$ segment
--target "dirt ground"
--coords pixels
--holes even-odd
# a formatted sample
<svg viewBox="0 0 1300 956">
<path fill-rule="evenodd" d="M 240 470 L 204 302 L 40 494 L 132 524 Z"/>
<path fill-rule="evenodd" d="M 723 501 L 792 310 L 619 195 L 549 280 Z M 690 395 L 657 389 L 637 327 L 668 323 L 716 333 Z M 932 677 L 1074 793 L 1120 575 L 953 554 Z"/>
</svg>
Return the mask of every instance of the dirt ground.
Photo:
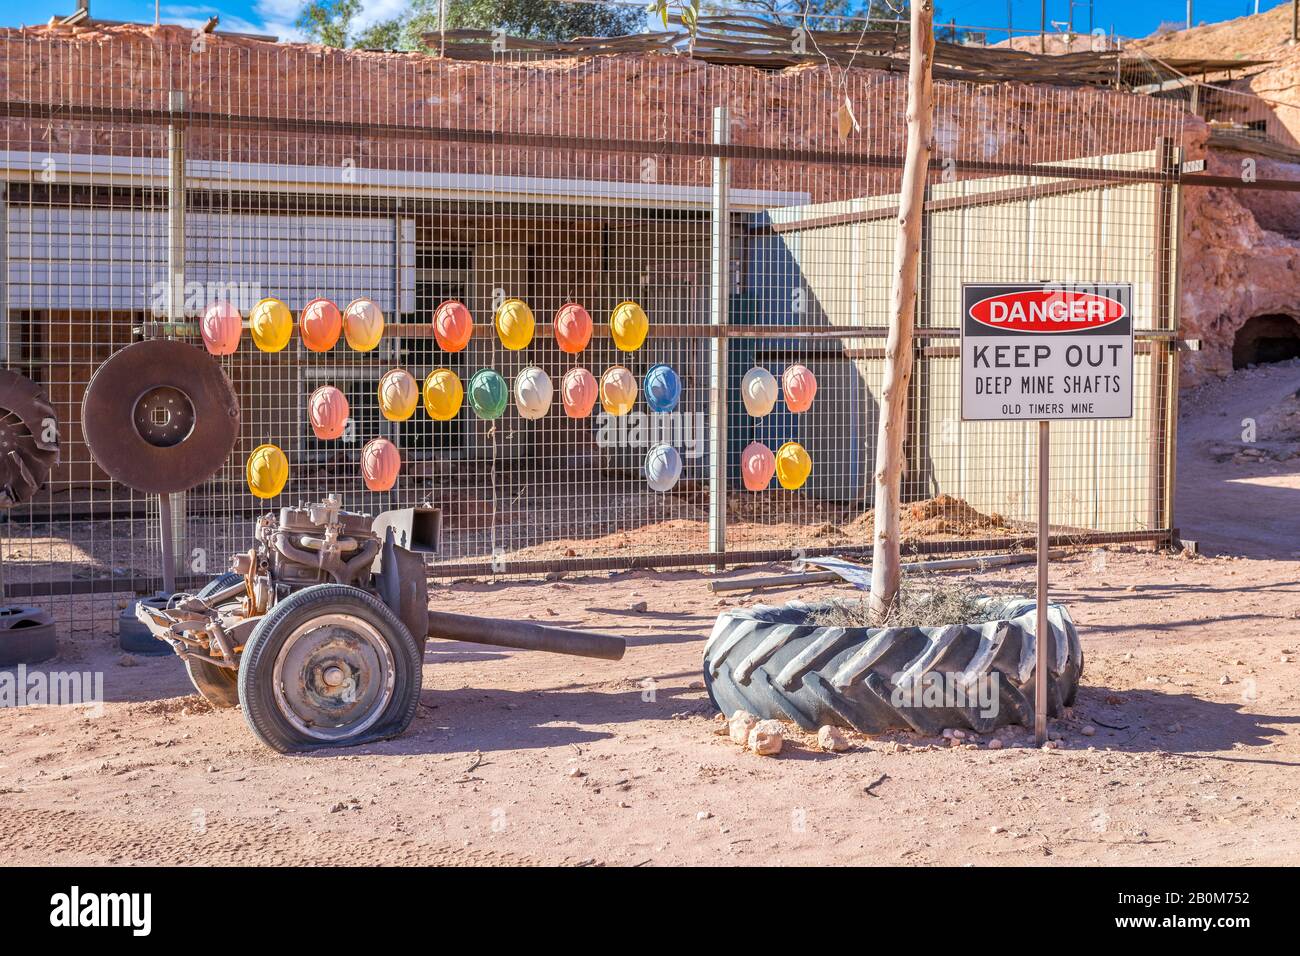
<svg viewBox="0 0 1300 956">
<path fill-rule="evenodd" d="M 1179 526 L 1205 553 L 1195 557 L 1126 549 L 1079 551 L 1053 566 L 1054 598 L 1070 606 L 1088 657 L 1074 714 L 1054 725 L 1064 736 L 1061 749 L 1035 750 L 1022 733 L 998 733 L 1008 746 L 990 750 L 988 735 L 965 747 L 907 734 L 854 739 L 847 754 L 821 754 L 807 737 L 795 736 L 775 759 L 742 752 L 722 735 L 701 683 L 701 646 L 721 608 L 705 574 L 635 572 L 520 584 L 456 583 L 435 588 L 434 606 L 616 632 L 629 640 L 623 661 L 603 662 L 431 641 L 425 663 L 423 705 L 407 736 L 375 746 L 288 759 L 257 746 L 235 711 L 212 712 L 194 696 L 175 658 L 133 658 L 126 667 L 99 625 L 78 618 L 51 669 L 102 670 L 106 700 L 101 716 L 69 708 L 0 708 L 0 862 L 216 864 L 857 864 L 1280 864 L 1300 862 L 1300 587 L 1295 558 L 1300 555 L 1300 458 L 1245 456 L 1219 445 L 1239 441 L 1243 416 L 1267 420 L 1274 439 L 1288 399 L 1300 386 L 1300 365 L 1258 369 L 1187 398 L 1179 465 Z M 821 587 L 728 598 L 730 606 L 849 594 L 848 587 Z M 1031 565 L 968 575 L 976 583 L 1032 587 Z"/>
</svg>

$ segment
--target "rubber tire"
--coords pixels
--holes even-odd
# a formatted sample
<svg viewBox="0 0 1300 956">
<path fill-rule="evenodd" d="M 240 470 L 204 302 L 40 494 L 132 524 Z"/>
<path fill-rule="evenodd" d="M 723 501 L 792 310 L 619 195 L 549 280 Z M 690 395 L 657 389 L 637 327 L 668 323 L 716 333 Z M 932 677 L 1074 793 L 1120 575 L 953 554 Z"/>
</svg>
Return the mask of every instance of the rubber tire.
<svg viewBox="0 0 1300 956">
<path fill-rule="evenodd" d="M 201 660 L 185 659 L 184 664 L 191 683 L 203 698 L 214 707 L 221 709 L 233 708 L 239 705 L 238 688 L 238 674 L 236 670 L 222 667 Z M 242 575 L 232 572 L 226 572 L 206 584 L 195 596 L 204 598 L 226 588 L 242 579 Z"/>
<path fill-rule="evenodd" d="M 0 626 L 0 667 L 40 663 L 54 657 L 57 652 L 57 629 L 52 615 L 44 609 L 18 605 L 0 605 L 3 609 Z"/>
<path fill-rule="evenodd" d="M 818 626 L 808 622 L 821 606 L 794 602 L 780 607 L 758 606 L 720 615 L 703 653 L 705 680 L 712 702 L 727 716 L 741 709 L 760 717 L 792 721 L 810 732 L 828 723 L 873 734 L 902 729 L 935 736 L 950 727 L 984 733 L 1004 724 L 1034 724 L 1035 604 L 1031 600 L 991 602 L 997 619 L 978 625 L 919 628 L 849 628 Z M 979 706 L 894 706 L 892 678 L 904 671 L 923 681 L 926 674 L 997 674 L 999 700 L 995 715 L 987 716 Z M 1048 605 L 1050 631 L 1048 697 L 1049 715 L 1057 716 L 1074 702 L 1083 668 L 1083 652 L 1072 621 L 1064 606 Z"/>
<path fill-rule="evenodd" d="M 131 654 L 151 656 L 165 656 L 174 652 L 170 644 L 153 636 L 152 632 L 136 616 L 136 607 L 141 600 L 131 602 L 121 613 L 118 620 L 118 645 L 121 650 Z M 160 601 L 156 597 L 143 600 Z"/>
<path fill-rule="evenodd" d="M 280 753 L 295 753 L 357 745 L 401 735 L 415 717 L 421 691 L 422 671 L 421 647 L 395 613 L 374 594 L 349 586 L 325 583 L 298 591 L 276 604 L 254 629 L 241 656 L 238 683 L 244 718 L 259 741 Z M 271 676 L 278 653 L 294 629 L 309 619 L 330 613 L 348 613 L 363 618 L 380 632 L 392 651 L 395 671 L 393 696 L 383 714 L 370 728 L 355 737 L 323 741 L 305 736 L 282 716 L 275 702 Z"/>
</svg>

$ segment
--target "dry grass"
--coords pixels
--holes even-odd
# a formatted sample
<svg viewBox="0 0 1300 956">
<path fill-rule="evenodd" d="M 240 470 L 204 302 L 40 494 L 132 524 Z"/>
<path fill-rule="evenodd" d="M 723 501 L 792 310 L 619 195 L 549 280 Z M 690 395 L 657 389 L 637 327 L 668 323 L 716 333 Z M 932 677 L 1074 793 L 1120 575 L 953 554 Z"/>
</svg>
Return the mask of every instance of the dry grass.
<svg viewBox="0 0 1300 956">
<path fill-rule="evenodd" d="M 977 591 L 967 582 L 938 575 L 903 576 L 895 603 L 883 622 L 872 621 L 867 598 L 837 599 L 813 614 L 812 621 L 817 625 L 844 627 L 905 627 L 984 623 L 997 613 L 999 603 L 982 600 L 990 596 L 987 588 Z M 1007 598 L 1015 595 L 998 593 L 997 598 Z"/>
</svg>

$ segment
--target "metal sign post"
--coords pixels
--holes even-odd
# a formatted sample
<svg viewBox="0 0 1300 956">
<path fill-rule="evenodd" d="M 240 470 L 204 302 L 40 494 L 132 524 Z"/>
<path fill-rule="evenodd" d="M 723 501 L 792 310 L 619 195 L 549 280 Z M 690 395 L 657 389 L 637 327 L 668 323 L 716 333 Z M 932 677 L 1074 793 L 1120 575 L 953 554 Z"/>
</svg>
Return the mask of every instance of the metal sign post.
<svg viewBox="0 0 1300 956">
<path fill-rule="evenodd" d="M 1034 733 L 1037 745 L 1041 746 L 1047 738 L 1048 682 L 1047 678 L 1048 668 L 1047 641 L 1037 637 L 1048 633 L 1047 608 L 1048 604 L 1049 504 L 1049 437 L 1050 421 L 1045 419 L 1038 422 L 1038 482 L 1036 636 Z"/>
<path fill-rule="evenodd" d="M 1133 350 L 1132 285 L 1095 283 L 1020 283 L 964 285 L 961 336 L 961 418 L 965 421 L 1038 421 L 1037 560 L 1034 733 L 1040 746 L 1047 738 L 1051 628 L 1048 619 L 1048 550 L 1050 541 L 1049 436 L 1050 420 L 1087 420 L 1132 418 Z"/>
</svg>

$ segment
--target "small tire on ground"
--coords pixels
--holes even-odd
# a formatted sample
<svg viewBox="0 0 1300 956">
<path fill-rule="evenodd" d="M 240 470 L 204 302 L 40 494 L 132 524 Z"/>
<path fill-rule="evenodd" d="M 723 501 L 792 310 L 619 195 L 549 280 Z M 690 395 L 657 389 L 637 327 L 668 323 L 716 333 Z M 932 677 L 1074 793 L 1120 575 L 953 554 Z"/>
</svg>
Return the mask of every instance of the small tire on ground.
<svg viewBox="0 0 1300 956">
<path fill-rule="evenodd" d="M 820 626 L 812 622 L 823 605 L 794 602 L 780 607 L 760 606 L 720 614 L 704 651 L 704 679 L 713 703 L 727 715 L 743 709 L 758 717 L 790 720 L 809 732 L 829 723 L 871 734 L 903 729 L 934 736 L 951 727 L 983 733 L 1005 724 L 1034 724 L 1035 602 L 1021 599 L 1006 601 L 989 599 L 987 623 L 938 627 L 866 628 Z M 1050 631 L 1048 696 L 1049 716 L 1058 716 L 1075 698 L 1083 668 L 1083 652 L 1073 623 L 1064 606 L 1048 605 Z M 943 689 L 944 697 L 927 696 L 926 687 Z"/>
<path fill-rule="evenodd" d="M 361 744 L 400 735 L 415 717 L 421 689 L 421 647 L 403 623 L 377 596 L 353 587 L 331 584 L 305 588 L 280 601 L 254 629 L 241 656 L 238 685 L 245 720 L 256 737 L 275 751 L 290 753 Z M 327 681 L 328 672 L 342 670 L 346 694 Z M 380 659 L 378 668 L 362 660 L 368 652 Z M 367 711 L 347 710 L 359 701 L 366 702 Z M 303 658 L 294 657 L 299 639 L 304 645 Z M 331 719 L 315 721 L 322 714 Z M 277 679 L 277 661 L 282 669 Z"/>
<path fill-rule="evenodd" d="M 238 706 L 238 673 L 235 669 L 221 667 L 201 660 L 186 659 L 184 664 L 191 683 L 204 699 L 214 707 L 227 709 Z M 243 578 L 235 572 L 226 572 L 206 584 L 195 596 L 205 598 L 229 587 Z"/>
<path fill-rule="evenodd" d="M 52 615 L 46 609 L 17 605 L 0 605 L 0 666 L 39 663 L 54 657 L 57 652 L 57 641 L 56 626 Z"/>
<path fill-rule="evenodd" d="M 152 656 L 161 656 L 173 653 L 173 648 L 165 641 L 156 638 L 146 625 L 139 621 L 136 615 L 137 604 L 145 603 L 158 608 L 165 608 L 168 600 L 165 596 L 155 596 L 130 602 L 118 617 L 118 645 L 121 650 L 128 653 Z"/>
</svg>

